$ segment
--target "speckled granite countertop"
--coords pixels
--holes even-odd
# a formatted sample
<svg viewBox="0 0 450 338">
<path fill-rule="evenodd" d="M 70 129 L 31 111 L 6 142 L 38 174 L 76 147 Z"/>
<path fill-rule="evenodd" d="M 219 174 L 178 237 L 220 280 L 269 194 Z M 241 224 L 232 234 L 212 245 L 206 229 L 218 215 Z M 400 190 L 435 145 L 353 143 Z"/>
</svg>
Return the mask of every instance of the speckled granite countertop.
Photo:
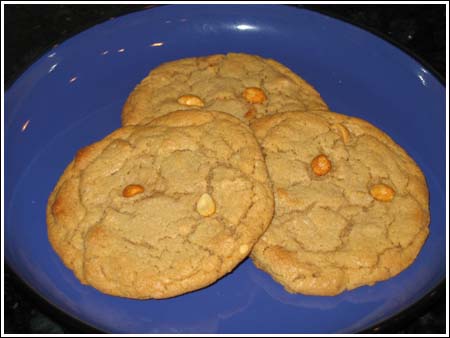
<svg viewBox="0 0 450 338">
<path fill-rule="evenodd" d="M 110 18 L 148 7 L 143 5 L 5 5 L 5 85 L 10 85 L 25 68 L 53 45 L 94 25 Z M 353 23 L 380 32 L 424 60 L 441 76 L 445 78 L 445 5 L 311 5 L 306 7 L 336 16 Z M 79 333 L 88 332 L 86 328 L 81 326 L 64 316 L 60 312 L 45 304 L 23 287 L 9 268 L 5 267 L 4 279 L 5 283 L 4 325 L 5 333 Z M 404 317 L 392 322 L 380 331 L 386 333 L 444 333 L 446 313 L 445 304 L 445 288 L 441 288 L 439 296 L 423 305 L 417 306 Z"/>
</svg>

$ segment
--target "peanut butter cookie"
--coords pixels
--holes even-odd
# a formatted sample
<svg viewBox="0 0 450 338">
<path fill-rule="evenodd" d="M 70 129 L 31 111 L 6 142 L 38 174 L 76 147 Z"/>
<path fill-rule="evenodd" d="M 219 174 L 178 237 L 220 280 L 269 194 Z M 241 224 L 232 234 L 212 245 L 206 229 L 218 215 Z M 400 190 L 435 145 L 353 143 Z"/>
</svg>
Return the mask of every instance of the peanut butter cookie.
<svg viewBox="0 0 450 338">
<path fill-rule="evenodd" d="M 224 113 L 200 111 L 173 112 L 146 125 L 122 127 L 100 141 L 80 150 L 62 175 L 49 199 L 47 210 L 48 235 L 53 248 L 82 283 L 90 285 L 107 294 L 139 299 L 171 297 L 207 286 L 229 272 L 248 255 L 256 241 L 266 229 L 273 215 L 273 196 L 261 150 L 249 127 L 234 117 Z"/>
<path fill-rule="evenodd" d="M 251 256 L 256 266 L 267 272 L 290 292 L 312 295 L 334 295 L 364 285 L 370 285 L 394 276 L 409 266 L 415 259 L 428 235 L 429 215 L 427 184 L 421 170 L 402 148 L 384 133 L 364 120 L 329 112 L 313 113 L 294 112 L 278 114 L 254 121 L 251 126 L 262 147 L 275 193 L 275 215 L 271 225 L 254 247 Z"/>
<path fill-rule="evenodd" d="M 254 55 L 230 53 L 226 55 L 215 55 L 183 59 L 165 63 L 154 69 L 134 90 L 130 95 L 123 108 L 122 117 L 122 125 L 131 125 L 145 123 L 156 117 L 175 110 L 185 110 L 200 109 L 220 111 L 231 114 L 247 122 L 259 117 L 291 110 L 328 110 L 328 107 L 314 88 L 286 67 L 271 59 L 265 59 Z"/>
</svg>

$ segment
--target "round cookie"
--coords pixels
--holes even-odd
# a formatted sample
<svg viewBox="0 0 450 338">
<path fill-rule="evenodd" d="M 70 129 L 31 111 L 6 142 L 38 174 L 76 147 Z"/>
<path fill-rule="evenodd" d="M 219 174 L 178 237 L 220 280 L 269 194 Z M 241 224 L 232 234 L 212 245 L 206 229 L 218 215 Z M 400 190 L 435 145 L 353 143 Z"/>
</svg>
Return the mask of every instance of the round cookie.
<svg viewBox="0 0 450 338">
<path fill-rule="evenodd" d="M 47 209 L 48 237 L 54 249 L 82 283 L 90 285 L 107 294 L 139 299 L 171 297 L 207 286 L 229 272 L 248 255 L 254 244 L 266 229 L 272 218 L 274 206 L 273 195 L 263 157 L 257 142 L 248 126 L 232 116 L 224 113 L 197 111 L 172 112 L 146 125 L 122 127 L 100 141 L 80 150 L 62 175 L 49 199 Z"/>
<path fill-rule="evenodd" d="M 224 55 L 215 55 L 182 59 L 165 63 L 152 70 L 133 91 L 128 98 L 123 108 L 122 115 L 122 125 L 145 124 L 154 118 L 176 110 L 206 109 L 225 112 L 233 115 L 246 122 L 256 118 L 280 112 L 295 110 L 328 110 L 327 106 L 314 88 L 285 66 L 271 59 L 265 59 L 254 55 L 232 53 Z"/>
<path fill-rule="evenodd" d="M 275 214 L 271 225 L 254 247 L 251 256 L 256 266 L 267 272 L 290 292 L 311 295 L 333 295 L 364 285 L 370 285 L 394 276 L 409 266 L 415 259 L 428 235 L 429 215 L 427 186 L 422 172 L 406 152 L 384 133 L 364 120 L 329 112 L 316 113 L 293 112 L 273 115 L 254 121 L 251 126 L 262 147 L 275 195 Z"/>
</svg>

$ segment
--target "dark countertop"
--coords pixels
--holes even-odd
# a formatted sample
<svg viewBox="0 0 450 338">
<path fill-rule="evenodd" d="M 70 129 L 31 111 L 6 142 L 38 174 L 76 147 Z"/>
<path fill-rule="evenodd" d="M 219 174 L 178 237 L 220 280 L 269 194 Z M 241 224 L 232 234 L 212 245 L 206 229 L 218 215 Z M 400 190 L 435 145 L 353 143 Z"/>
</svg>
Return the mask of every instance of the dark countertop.
<svg viewBox="0 0 450 338">
<path fill-rule="evenodd" d="M 117 16 L 152 6 L 136 5 L 6 5 L 4 14 L 5 22 L 5 86 L 9 85 L 37 58 L 54 45 L 96 24 Z M 445 77 L 445 5 L 310 5 L 306 7 L 336 16 L 353 23 L 376 31 L 388 37 L 396 43 L 409 50 L 427 63 L 443 78 Z M 26 288 L 21 283 L 9 268 L 5 266 L 4 283 L 4 325 L 5 333 L 78 333 L 89 332 L 89 329 L 80 325 L 43 302 Z M 445 287 L 441 287 L 440 292 L 436 293 L 432 300 L 414 308 L 407 316 L 394 321 L 376 333 L 445 333 L 446 304 Z"/>
</svg>

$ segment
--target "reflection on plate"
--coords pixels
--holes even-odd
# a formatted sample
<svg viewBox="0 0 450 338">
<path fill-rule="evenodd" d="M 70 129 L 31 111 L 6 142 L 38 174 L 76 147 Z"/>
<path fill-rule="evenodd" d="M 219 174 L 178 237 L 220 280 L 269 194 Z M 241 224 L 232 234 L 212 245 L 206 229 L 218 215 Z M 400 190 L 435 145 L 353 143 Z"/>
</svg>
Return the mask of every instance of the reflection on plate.
<svg viewBox="0 0 450 338">
<path fill-rule="evenodd" d="M 360 29 L 317 13 L 288 7 L 227 5 L 223 6 L 166 6 L 127 15 L 91 28 L 48 52 L 25 72 L 6 93 L 5 118 L 5 259 L 18 275 L 38 293 L 60 309 L 98 329 L 111 332 L 191 333 L 273 333 L 356 332 L 376 324 L 402 311 L 435 287 L 445 277 L 445 89 L 426 68 L 390 44 Z M 90 287 L 81 285 L 63 265 L 47 241 L 45 210 L 48 196 L 61 173 L 78 149 L 98 139 L 120 126 L 120 110 L 128 94 L 150 69 L 163 62 L 175 59 L 230 51 L 252 53 L 276 59 L 291 68 L 316 87 L 332 110 L 366 119 L 389 133 L 418 163 L 425 173 L 430 190 L 431 208 L 430 236 L 414 264 L 396 277 L 371 287 L 363 287 L 335 297 L 312 297 L 290 294 L 247 260 L 227 276 L 207 288 L 171 299 L 140 301 L 107 296 Z"/>
</svg>

